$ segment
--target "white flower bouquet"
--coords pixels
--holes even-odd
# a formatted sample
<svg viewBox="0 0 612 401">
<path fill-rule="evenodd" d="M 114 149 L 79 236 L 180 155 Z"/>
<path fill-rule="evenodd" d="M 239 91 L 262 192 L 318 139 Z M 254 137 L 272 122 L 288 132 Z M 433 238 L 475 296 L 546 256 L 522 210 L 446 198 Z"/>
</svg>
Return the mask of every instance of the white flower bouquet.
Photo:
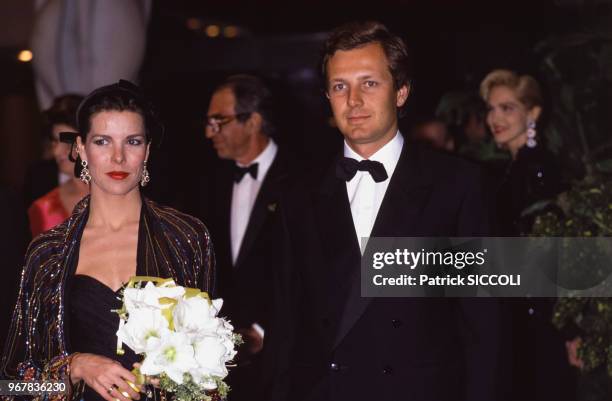
<svg viewBox="0 0 612 401">
<path fill-rule="evenodd" d="M 123 353 L 122 344 L 126 344 L 136 353 L 144 356 L 138 375 L 144 375 L 158 379 L 160 388 L 173 393 L 175 400 L 180 401 L 210 400 L 220 397 L 225 398 L 229 388 L 223 380 L 228 374 L 227 365 L 236 354 L 236 346 L 241 343 L 241 337 L 233 332 L 233 326 L 226 320 L 217 316 L 223 304 L 223 299 L 210 300 L 208 294 L 197 289 L 179 286 L 171 279 L 138 276 L 131 279 L 123 291 L 123 307 L 117 311 L 120 317 L 120 324 L 117 333 L 117 353 Z"/>
</svg>

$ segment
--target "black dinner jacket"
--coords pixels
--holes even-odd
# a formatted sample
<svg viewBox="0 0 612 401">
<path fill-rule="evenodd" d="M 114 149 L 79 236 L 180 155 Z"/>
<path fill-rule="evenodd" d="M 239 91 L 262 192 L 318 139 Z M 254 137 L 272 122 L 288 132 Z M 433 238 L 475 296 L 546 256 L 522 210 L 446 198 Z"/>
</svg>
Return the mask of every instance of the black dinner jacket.
<svg viewBox="0 0 612 401">
<path fill-rule="evenodd" d="M 233 161 L 221 161 L 209 182 L 202 187 L 203 191 L 200 216 L 210 229 L 215 250 L 218 277 L 217 294 L 224 299 L 222 314 L 230 318 L 235 328 L 245 328 L 256 322 L 266 329 L 269 325 L 270 316 L 272 312 L 273 284 L 274 271 L 278 265 L 282 239 L 280 228 L 279 201 L 281 189 L 289 181 L 291 164 L 289 155 L 280 147 L 263 181 L 255 201 L 236 262 L 232 265 L 231 250 L 230 221 L 233 184 Z"/>
<path fill-rule="evenodd" d="M 335 177 L 335 162 L 320 174 L 298 182 L 283 201 L 283 223 L 288 241 L 285 256 L 288 262 L 277 277 L 277 297 L 284 300 L 279 306 L 268 349 L 275 373 L 274 398 L 281 400 L 351 401 L 366 400 L 391 401 L 412 400 L 495 400 L 498 356 L 499 318 L 496 301 L 490 300 L 463 299 L 361 298 L 360 293 L 360 253 L 351 214 L 345 182 Z M 478 236 L 486 233 L 487 225 L 479 172 L 476 167 L 458 159 L 406 142 L 382 203 L 371 236 Z"/>
</svg>

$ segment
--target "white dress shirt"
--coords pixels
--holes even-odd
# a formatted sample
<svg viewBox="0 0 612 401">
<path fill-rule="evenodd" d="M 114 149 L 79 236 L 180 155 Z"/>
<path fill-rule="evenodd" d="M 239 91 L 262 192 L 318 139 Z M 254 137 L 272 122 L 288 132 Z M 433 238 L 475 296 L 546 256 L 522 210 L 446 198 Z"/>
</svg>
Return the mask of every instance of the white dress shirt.
<svg viewBox="0 0 612 401">
<path fill-rule="evenodd" d="M 268 144 L 259 156 L 248 165 L 236 164 L 241 167 L 247 167 L 258 162 L 258 172 L 256 180 L 249 173 L 245 174 L 239 183 L 234 182 L 231 202 L 230 229 L 231 241 L 232 263 L 235 264 L 246 230 L 255 201 L 264 179 L 277 154 L 278 148 L 273 140 L 270 138 Z"/>
<path fill-rule="evenodd" d="M 376 183 L 369 172 L 365 171 L 358 171 L 352 179 L 346 183 L 347 192 L 356 234 L 363 252 L 364 246 L 362 238 L 370 236 L 374 224 L 390 181 L 400 157 L 405 138 L 398 131 L 393 139 L 386 144 L 369 158 L 369 160 L 381 162 L 385 168 L 388 178 L 382 182 Z M 360 161 L 365 160 L 344 141 L 344 156 L 350 158 Z"/>
</svg>

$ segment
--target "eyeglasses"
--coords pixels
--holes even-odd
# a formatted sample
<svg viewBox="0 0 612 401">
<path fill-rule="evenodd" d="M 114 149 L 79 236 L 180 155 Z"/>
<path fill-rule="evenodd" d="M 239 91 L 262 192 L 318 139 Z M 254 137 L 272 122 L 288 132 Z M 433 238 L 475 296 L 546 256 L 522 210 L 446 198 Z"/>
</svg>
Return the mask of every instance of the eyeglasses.
<svg viewBox="0 0 612 401">
<path fill-rule="evenodd" d="M 239 113 L 232 115 L 225 115 L 217 114 L 206 117 L 206 127 L 211 129 L 215 133 L 219 133 L 224 126 L 230 123 L 235 120 L 250 116 L 251 115 L 250 111 L 245 113 Z"/>
</svg>

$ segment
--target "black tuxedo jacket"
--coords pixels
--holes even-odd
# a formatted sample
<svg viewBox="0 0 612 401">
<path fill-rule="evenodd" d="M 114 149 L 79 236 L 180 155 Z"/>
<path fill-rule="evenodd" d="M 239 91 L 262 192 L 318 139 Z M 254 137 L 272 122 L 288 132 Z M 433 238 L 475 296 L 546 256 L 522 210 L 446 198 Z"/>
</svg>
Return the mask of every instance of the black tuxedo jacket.
<svg viewBox="0 0 612 401">
<path fill-rule="evenodd" d="M 272 309 L 274 271 L 278 264 L 282 241 L 282 233 L 280 229 L 280 219 L 279 200 L 281 188 L 287 184 L 290 173 L 290 157 L 280 148 L 259 190 L 235 264 L 232 264 L 230 224 L 232 192 L 233 188 L 233 161 L 224 161 L 219 164 L 211 178 L 202 188 L 200 216 L 210 230 L 215 250 L 218 280 L 216 295 L 225 299 L 221 314 L 230 318 L 235 328 L 245 328 L 257 321 L 264 329 L 268 328 Z"/>
<path fill-rule="evenodd" d="M 320 175 L 303 180 L 288 193 L 282 204 L 283 223 L 288 241 L 285 256 L 288 261 L 277 278 L 277 297 L 281 299 L 268 350 L 276 372 L 274 398 L 285 400 L 382 401 L 419 400 L 493 400 L 498 359 L 499 317 L 496 303 L 491 300 L 414 298 L 361 298 L 360 293 L 360 254 L 346 190 L 346 183 L 336 177 L 334 164 Z M 476 236 L 486 234 L 487 226 L 479 173 L 475 167 L 457 159 L 406 142 L 382 203 L 371 236 L 407 237 L 412 236 Z"/>
</svg>

